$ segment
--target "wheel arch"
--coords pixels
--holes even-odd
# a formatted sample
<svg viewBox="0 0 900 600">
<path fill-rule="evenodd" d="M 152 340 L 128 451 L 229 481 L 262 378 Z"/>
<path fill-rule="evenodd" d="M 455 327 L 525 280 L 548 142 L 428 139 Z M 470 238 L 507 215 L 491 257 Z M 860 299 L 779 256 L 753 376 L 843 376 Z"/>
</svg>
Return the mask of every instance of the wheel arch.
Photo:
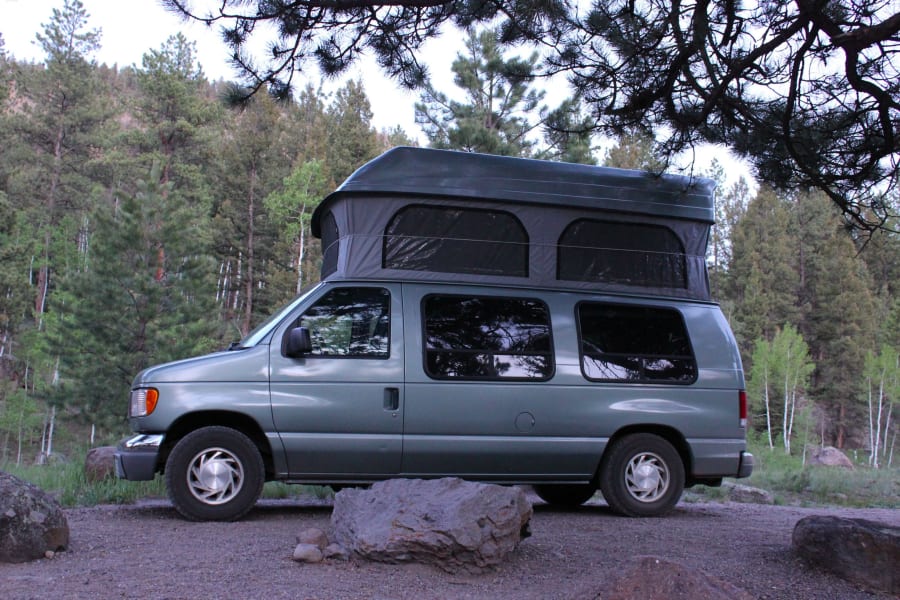
<svg viewBox="0 0 900 600">
<path fill-rule="evenodd" d="M 273 451 L 267 438 L 262 428 L 256 420 L 245 414 L 237 412 L 220 410 L 211 410 L 188 413 L 179 417 L 168 429 L 159 453 L 158 461 L 159 469 L 163 471 L 171 451 L 180 440 L 190 433 L 198 429 L 209 426 L 219 426 L 226 427 L 239 431 L 248 437 L 258 449 L 262 457 L 265 470 L 265 477 L 267 481 L 272 479 L 275 473 Z"/>
<path fill-rule="evenodd" d="M 618 430 L 610 437 L 600 461 L 595 476 L 595 481 L 599 480 L 600 471 L 603 467 L 608 450 L 617 442 L 628 435 L 644 433 L 653 434 L 663 438 L 673 446 L 681 459 L 684 468 L 686 484 L 692 480 L 693 464 L 692 453 L 685 437 L 674 427 L 656 424 L 635 424 L 626 426 Z"/>
</svg>

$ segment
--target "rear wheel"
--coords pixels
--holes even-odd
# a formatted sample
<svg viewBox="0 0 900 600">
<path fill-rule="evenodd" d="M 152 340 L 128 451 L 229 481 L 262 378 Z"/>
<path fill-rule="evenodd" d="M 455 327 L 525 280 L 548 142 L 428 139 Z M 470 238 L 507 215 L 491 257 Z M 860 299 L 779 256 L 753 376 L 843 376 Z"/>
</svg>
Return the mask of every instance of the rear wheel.
<svg viewBox="0 0 900 600">
<path fill-rule="evenodd" d="M 183 438 L 176 444 L 169 456 L 166 466 L 166 481 L 169 497 L 179 513 L 191 520 L 230 521 L 239 519 L 252 509 L 261 492 L 264 481 L 264 464 L 258 448 L 245 434 L 227 427 L 211 426 L 196 430 Z"/>
<path fill-rule="evenodd" d="M 626 516 L 637 517 L 660 516 L 672 510 L 680 498 L 684 488 L 685 476 L 684 466 L 679 454 L 668 441 L 654 434 L 643 433 L 629 435 L 618 440 L 605 453 L 600 472 L 600 488 L 609 506 L 615 511 Z"/>
<path fill-rule="evenodd" d="M 565 484 L 559 485 L 547 484 L 533 486 L 535 493 L 543 500 L 549 504 L 558 506 L 575 507 L 583 504 L 592 498 L 596 491 L 596 487 L 589 484 Z"/>
</svg>

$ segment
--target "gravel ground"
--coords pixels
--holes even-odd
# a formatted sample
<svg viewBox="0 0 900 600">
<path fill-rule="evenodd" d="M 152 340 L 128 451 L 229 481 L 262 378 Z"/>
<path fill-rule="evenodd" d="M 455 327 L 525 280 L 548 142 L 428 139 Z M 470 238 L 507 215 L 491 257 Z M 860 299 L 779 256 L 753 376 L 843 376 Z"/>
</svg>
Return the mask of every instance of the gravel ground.
<svg viewBox="0 0 900 600">
<path fill-rule="evenodd" d="M 66 510 L 70 531 L 70 549 L 51 558 L 18 565 L 0 564 L 0 597 L 6 599 L 37 598 L 133 598 L 152 599 L 245 598 L 348 599 L 546 599 L 603 598 L 616 577 L 631 566 L 636 555 L 655 555 L 696 567 L 738 586 L 759 599 L 823 599 L 846 600 L 880 597 L 801 562 L 791 551 L 791 532 L 797 520 L 816 513 L 865 518 L 900 526 L 900 509 L 817 509 L 726 503 L 681 503 L 671 515 L 657 519 L 630 519 L 615 516 L 599 501 L 574 510 L 551 509 L 532 496 L 535 506 L 531 535 L 503 567 L 484 576 L 452 575 L 426 565 L 390 565 L 356 561 L 303 565 L 290 560 L 298 532 L 311 526 L 328 530 L 331 506 L 318 500 L 263 501 L 242 521 L 235 523 L 192 523 L 181 520 L 167 501 L 150 501 L 131 506 L 106 506 Z"/>
</svg>

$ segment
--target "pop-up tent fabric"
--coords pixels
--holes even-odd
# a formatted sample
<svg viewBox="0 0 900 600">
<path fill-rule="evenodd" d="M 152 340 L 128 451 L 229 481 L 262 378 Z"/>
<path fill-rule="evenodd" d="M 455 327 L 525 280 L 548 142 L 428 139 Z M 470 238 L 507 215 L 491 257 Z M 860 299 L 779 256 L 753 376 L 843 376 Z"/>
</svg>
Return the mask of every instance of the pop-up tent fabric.
<svg viewBox="0 0 900 600">
<path fill-rule="evenodd" d="M 463 282 L 654 295 L 709 300 L 709 289 L 705 258 L 709 230 L 714 214 L 714 184 L 711 180 L 573 164 L 428 149 L 400 147 L 390 150 L 360 168 L 318 206 L 312 217 L 312 233 L 323 240 L 322 279 L 386 279 Z"/>
</svg>

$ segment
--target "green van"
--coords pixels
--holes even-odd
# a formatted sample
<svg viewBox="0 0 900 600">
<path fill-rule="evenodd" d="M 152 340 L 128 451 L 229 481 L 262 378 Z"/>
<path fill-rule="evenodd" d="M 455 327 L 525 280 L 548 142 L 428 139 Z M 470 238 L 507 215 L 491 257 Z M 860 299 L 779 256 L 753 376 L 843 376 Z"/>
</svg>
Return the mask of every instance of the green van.
<svg viewBox="0 0 900 600">
<path fill-rule="evenodd" d="M 748 477 L 754 464 L 745 442 L 747 409 L 743 373 L 736 342 L 718 306 L 710 301 L 704 254 L 713 213 L 713 185 L 709 181 L 579 165 L 414 148 L 395 148 L 363 166 L 316 208 L 311 227 L 323 246 L 322 282 L 288 304 L 229 350 L 145 369 L 134 380 L 128 416 L 135 435 L 120 443 L 115 457 L 118 477 L 146 481 L 163 472 L 172 502 L 184 517 L 197 520 L 234 520 L 251 510 L 266 480 L 354 487 L 389 478 L 457 477 L 494 483 L 532 485 L 539 497 L 552 504 L 578 505 L 600 490 L 612 510 L 628 516 L 656 516 L 671 510 L 687 485 L 720 483 L 723 477 Z"/>
</svg>

